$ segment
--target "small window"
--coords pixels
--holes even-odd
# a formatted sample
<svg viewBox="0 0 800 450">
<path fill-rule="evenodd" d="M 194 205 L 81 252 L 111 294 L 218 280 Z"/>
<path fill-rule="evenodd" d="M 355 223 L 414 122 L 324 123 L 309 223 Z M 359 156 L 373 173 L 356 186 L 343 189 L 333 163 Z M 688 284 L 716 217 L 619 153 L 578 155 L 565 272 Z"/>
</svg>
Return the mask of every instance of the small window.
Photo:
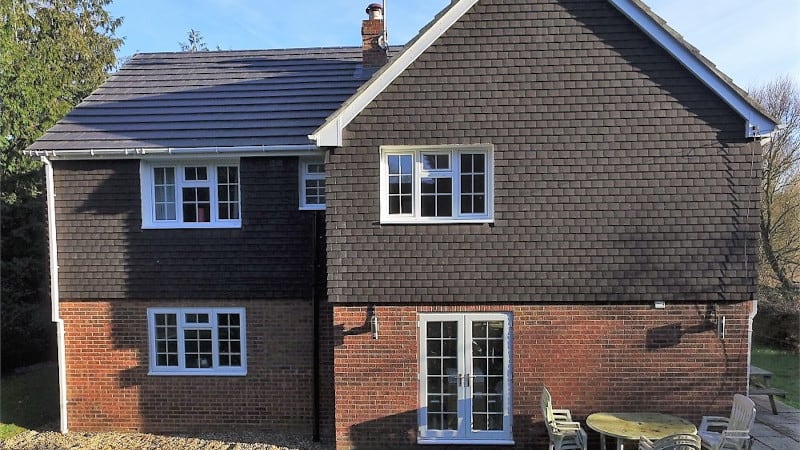
<svg viewBox="0 0 800 450">
<path fill-rule="evenodd" d="M 301 158 L 299 162 L 299 197 L 300 203 L 299 208 L 302 210 L 320 210 L 325 209 L 326 199 L 326 188 L 325 165 L 323 160 L 319 158 Z"/>
<path fill-rule="evenodd" d="M 197 162 L 177 164 L 171 161 L 143 161 L 141 169 L 142 210 L 143 228 L 217 228 L 241 226 L 241 208 L 239 170 L 238 161 Z"/>
<path fill-rule="evenodd" d="M 381 219 L 382 223 L 489 222 L 493 221 L 493 204 L 492 149 L 488 146 L 474 146 L 440 147 L 429 148 L 417 147 L 385 147 L 381 149 Z"/>
<path fill-rule="evenodd" d="M 148 312 L 150 351 L 150 375 L 246 375 L 246 351 L 245 312 L 243 308 L 218 308 L 206 309 L 184 308 L 149 308 Z"/>
</svg>

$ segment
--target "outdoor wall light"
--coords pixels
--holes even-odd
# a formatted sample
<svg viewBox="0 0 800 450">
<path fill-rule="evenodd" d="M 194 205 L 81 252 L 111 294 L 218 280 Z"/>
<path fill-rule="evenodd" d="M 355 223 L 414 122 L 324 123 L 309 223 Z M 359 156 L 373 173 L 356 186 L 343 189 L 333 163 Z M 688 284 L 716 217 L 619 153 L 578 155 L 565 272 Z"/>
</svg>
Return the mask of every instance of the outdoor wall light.
<svg viewBox="0 0 800 450">
<path fill-rule="evenodd" d="M 726 320 L 725 316 L 720 316 L 719 313 L 717 304 L 713 304 L 711 308 L 710 316 L 712 316 L 708 319 L 711 324 L 716 325 L 717 334 L 720 339 L 725 339 L 725 334 Z"/>
<path fill-rule="evenodd" d="M 375 307 L 373 305 L 370 309 L 370 316 L 369 321 L 371 334 L 373 339 L 378 340 L 379 325 L 377 315 L 375 311 Z"/>
</svg>

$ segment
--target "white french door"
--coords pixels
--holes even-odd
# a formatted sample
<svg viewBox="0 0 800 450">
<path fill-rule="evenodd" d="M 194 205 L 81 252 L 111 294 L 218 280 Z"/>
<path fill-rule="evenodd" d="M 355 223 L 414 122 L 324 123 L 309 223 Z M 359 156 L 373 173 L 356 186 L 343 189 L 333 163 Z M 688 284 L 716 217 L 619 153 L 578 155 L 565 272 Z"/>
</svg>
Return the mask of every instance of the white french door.
<svg viewBox="0 0 800 450">
<path fill-rule="evenodd" d="M 510 316 L 503 313 L 477 313 L 473 314 L 420 314 L 420 391 L 419 428 L 421 441 L 487 441 L 507 443 L 512 439 L 511 428 L 512 418 L 511 401 Z"/>
</svg>

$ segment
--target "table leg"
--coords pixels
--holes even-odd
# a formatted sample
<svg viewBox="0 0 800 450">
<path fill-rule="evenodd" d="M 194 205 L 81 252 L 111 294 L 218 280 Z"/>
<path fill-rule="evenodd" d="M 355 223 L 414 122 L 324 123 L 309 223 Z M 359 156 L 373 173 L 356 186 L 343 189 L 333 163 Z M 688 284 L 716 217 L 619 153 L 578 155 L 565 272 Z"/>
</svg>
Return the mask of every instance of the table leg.
<svg viewBox="0 0 800 450">
<path fill-rule="evenodd" d="M 621 438 L 617 438 L 617 449 L 615 450 L 624 450 L 624 440 Z"/>
<path fill-rule="evenodd" d="M 601 433 L 600 434 L 601 450 L 606 450 L 606 435 L 605 435 Z"/>
</svg>

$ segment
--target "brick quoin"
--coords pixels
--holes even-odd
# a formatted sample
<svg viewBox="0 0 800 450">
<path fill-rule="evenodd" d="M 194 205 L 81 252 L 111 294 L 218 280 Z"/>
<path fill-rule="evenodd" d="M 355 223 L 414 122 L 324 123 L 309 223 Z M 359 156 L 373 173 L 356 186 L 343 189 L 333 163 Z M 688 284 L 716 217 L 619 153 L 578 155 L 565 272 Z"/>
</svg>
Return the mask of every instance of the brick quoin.
<svg viewBox="0 0 800 450">
<path fill-rule="evenodd" d="M 655 411 L 675 414 L 697 423 L 702 415 L 727 413 L 732 394 L 746 391 L 750 302 L 719 304 L 719 314 L 727 317 L 725 339 L 717 337 L 716 327 L 705 321 L 711 304 L 703 303 L 667 303 L 666 309 L 654 309 L 653 303 L 625 304 L 523 305 L 519 304 L 415 306 L 375 306 L 380 326 L 380 337 L 375 341 L 364 328 L 367 306 L 334 306 L 335 353 L 336 445 L 339 449 L 416 447 L 418 395 L 418 314 L 434 312 L 508 312 L 512 313 L 513 433 L 516 448 L 545 448 L 547 436 L 541 417 L 539 402 L 542 384 L 551 389 L 556 407 L 571 409 L 575 417 L 582 421 L 594 411 Z M 599 445 L 597 434 L 589 430 L 592 445 Z"/>
<path fill-rule="evenodd" d="M 130 431 L 180 433 L 215 430 L 255 430 L 298 433 L 310 437 L 312 428 L 312 374 L 313 360 L 312 305 L 310 301 L 249 301 L 233 302 L 227 301 L 209 301 L 61 301 L 61 314 L 65 321 L 66 339 L 67 388 L 69 428 L 78 431 Z M 147 307 L 246 307 L 248 374 L 243 377 L 187 376 L 148 376 L 148 338 Z"/>
</svg>

